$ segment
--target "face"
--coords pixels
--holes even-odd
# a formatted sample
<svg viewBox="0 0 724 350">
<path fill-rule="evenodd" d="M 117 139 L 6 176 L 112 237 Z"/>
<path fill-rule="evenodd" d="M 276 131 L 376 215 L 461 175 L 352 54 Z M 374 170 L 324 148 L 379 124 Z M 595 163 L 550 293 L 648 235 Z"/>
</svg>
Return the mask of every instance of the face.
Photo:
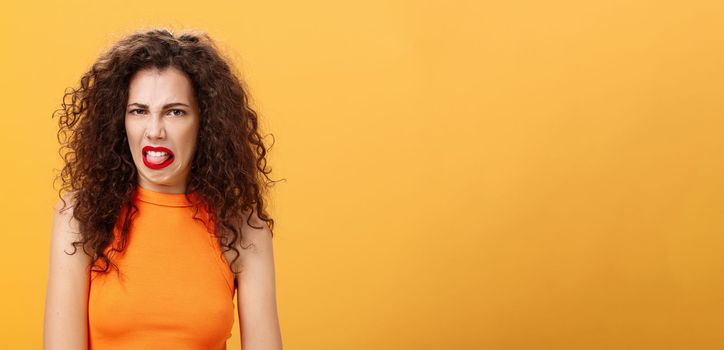
<svg viewBox="0 0 724 350">
<path fill-rule="evenodd" d="M 161 70 L 154 68 L 140 70 L 134 74 L 129 85 L 128 98 L 125 116 L 125 128 L 132 156 L 139 175 L 139 185 L 144 188 L 159 192 L 172 193 L 184 193 L 191 168 L 191 165 L 196 148 L 200 116 L 191 81 L 184 73 L 176 68 L 170 67 Z"/>
</svg>

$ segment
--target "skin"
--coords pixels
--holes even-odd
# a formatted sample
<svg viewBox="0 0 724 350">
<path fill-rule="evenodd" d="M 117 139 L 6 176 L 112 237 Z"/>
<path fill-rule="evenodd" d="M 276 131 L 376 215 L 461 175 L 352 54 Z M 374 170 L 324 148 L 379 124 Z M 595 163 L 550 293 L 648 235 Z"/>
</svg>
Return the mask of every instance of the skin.
<svg viewBox="0 0 724 350">
<path fill-rule="evenodd" d="M 200 118 L 197 103 L 190 80 L 183 72 L 171 67 L 162 70 L 152 69 L 138 71 L 131 79 L 125 121 L 128 143 L 139 174 L 139 185 L 153 191 L 169 193 L 184 193 L 187 183 L 195 150 Z M 73 252 L 71 242 L 79 240 L 77 221 L 72 217 L 72 193 L 64 197 L 71 207 L 63 213 L 58 212 L 62 205 L 60 200 L 56 203 L 51 231 L 50 260 L 44 319 L 44 349 L 87 349 L 88 327 L 87 309 L 91 258 L 80 250 L 71 256 L 62 251 Z M 246 220 L 238 224 L 243 231 L 243 239 L 235 245 L 240 254 L 233 267 L 237 284 L 237 307 L 242 347 L 246 350 L 282 350 L 281 335 L 277 313 L 274 260 L 271 232 L 265 222 L 252 214 L 249 222 L 260 230 L 247 225 Z M 142 161 L 142 147 L 148 145 L 168 147 L 174 154 L 175 158 L 172 164 L 163 169 L 155 170 L 147 167 Z M 228 262 L 235 258 L 233 251 L 228 251 L 224 254 Z M 251 214 L 246 211 L 245 218 Z"/>
<path fill-rule="evenodd" d="M 240 254 L 232 271 L 240 271 L 234 275 L 237 282 L 237 308 L 242 346 L 243 350 L 282 349 L 282 342 L 277 309 L 275 287 L 275 272 L 272 239 L 272 235 L 266 223 L 253 214 L 246 212 L 243 217 L 251 217 L 251 224 L 262 229 L 253 228 L 247 225 L 246 220 L 240 225 L 243 231 L 243 238 L 237 243 L 236 247 Z M 227 261 L 233 261 L 235 254 L 230 250 L 224 253 Z M 242 245 L 248 249 L 241 249 Z"/>
<path fill-rule="evenodd" d="M 184 73 L 175 68 L 170 67 L 163 70 L 153 69 L 139 70 L 132 78 L 129 85 L 129 95 L 125 118 L 125 127 L 130 150 L 139 175 L 139 186 L 158 192 L 171 193 L 184 193 L 187 183 L 196 146 L 200 120 L 198 107 L 191 82 Z M 142 150 L 143 146 L 162 146 L 172 150 L 174 157 L 173 163 L 162 169 L 151 169 L 144 164 Z"/>
<path fill-rule="evenodd" d="M 51 231 L 50 247 L 49 270 L 45 304 L 43 344 L 45 349 L 88 349 L 87 338 L 88 334 L 87 325 L 88 296 L 90 283 L 90 275 L 89 266 L 91 262 L 91 258 L 80 250 L 72 255 L 68 255 L 63 251 L 74 252 L 71 243 L 80 239 L 78 222 L 72 218 L 72 208 L 61 213 L 62 203 L 60 199 L 55 205 Z M 68 194 L 63 198 L 72 206 L 72 195 Z"/>
</svg>

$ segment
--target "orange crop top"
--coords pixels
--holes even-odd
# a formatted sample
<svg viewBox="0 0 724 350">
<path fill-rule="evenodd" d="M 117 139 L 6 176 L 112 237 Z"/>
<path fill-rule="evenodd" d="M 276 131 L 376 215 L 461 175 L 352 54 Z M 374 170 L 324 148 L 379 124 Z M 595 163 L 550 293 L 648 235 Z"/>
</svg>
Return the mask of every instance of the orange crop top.
<svg viewBox="0 0 724 350">
<path fill-rule="evenodd" d="M 106 274 L 92 271 L 88 303 L 89 349 L 123 349 L 127 350 L 146 349 L 226 349 L 226 340 L 230 337 L 234 321 L 234 276 L 221 251 L 216 235 L 208 232 L 203 223 L 193 219 L 194 209 L 182 194 L 171 194 L 152 191 L 138 185 L 133 199 L 139 210 L 133 218 L 125 251 L 121 253 L 111 252 L 110 259 L 120 268 L 120 277 L 111 266 Z M 198 216 L 206 217 L 200 209 Z M 99 267 L 106 266 L 100 260 Z"/>
</svg>

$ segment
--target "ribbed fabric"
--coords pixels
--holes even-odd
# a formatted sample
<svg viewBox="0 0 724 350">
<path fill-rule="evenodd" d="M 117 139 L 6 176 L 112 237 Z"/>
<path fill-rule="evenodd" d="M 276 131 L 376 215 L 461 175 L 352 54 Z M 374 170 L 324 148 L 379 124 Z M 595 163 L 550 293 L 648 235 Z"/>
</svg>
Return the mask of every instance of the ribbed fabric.
<svg viewBox="0 0 724 350">
<path fill-rule="evenodd" d="M 129 350 L 152 349 L 226 349 L 226 341 L 230 336 L 234 321 L 234 291 L 233 274 L 221 252 L 216 236 L 208 232 L 203 223 L 193 219 L 194 209 L 184 195 L 157 192 L 137 186 L 133 201 L 139 209 L 132 221 L 126 250 L 123 254 L 111 253 L 111 259 L 120 269 L 120 277 L 112 267 L 107 274 L 91 272 L 88 312 L 90 349 L 108 350 L 119 349 Z M 199 211 L 197 216 L 207 218 L 205 211 Z M 198 197 L 192 192 L 192 199 Z"/>
</svg>

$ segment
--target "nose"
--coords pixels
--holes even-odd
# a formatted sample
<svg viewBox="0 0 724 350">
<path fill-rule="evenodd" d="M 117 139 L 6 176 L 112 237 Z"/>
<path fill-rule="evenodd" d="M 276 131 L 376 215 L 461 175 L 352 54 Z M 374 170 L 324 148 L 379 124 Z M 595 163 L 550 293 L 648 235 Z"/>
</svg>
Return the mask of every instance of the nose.
<svg viewBox="0 0 724 350">
<path fill-rule="evenodd" d="M 146 137 L 150 140 L 162 139 L 165 138 L 165 131 L 162 120 L 161 116 L 152 116 L 149 120 L 148 125 L 147 123 Z"/>
</svg>

